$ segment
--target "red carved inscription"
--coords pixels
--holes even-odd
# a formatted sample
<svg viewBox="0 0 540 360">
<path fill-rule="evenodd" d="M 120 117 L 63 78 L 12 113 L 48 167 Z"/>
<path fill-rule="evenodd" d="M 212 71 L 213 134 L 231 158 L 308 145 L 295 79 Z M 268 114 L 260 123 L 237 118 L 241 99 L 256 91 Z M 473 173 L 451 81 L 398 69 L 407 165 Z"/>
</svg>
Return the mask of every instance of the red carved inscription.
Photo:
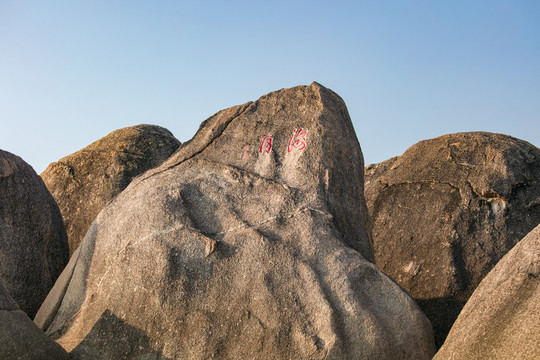
<svg viewBox="0 0 540 360">
<path fill-rule="evenodd" d="M 269 153 L 271 151 L 272 147 L 272 140 L 273 140 L 270 134 L 266 134 L 263 138 L 262 142 L 260 146 L 260 153 L 266 152 L 267 153 Z"/>
<path fill-rule="evenodd" d="M 307 133 L 307 129 L 305 129 L 301 128 L 300 130 L 296 129 L 293 132 L 288 145 L 288 151 L 289 153 L 296 150 L 301 151 L 305 149 L 307 145 L 306 142 Z"/>
</svg>

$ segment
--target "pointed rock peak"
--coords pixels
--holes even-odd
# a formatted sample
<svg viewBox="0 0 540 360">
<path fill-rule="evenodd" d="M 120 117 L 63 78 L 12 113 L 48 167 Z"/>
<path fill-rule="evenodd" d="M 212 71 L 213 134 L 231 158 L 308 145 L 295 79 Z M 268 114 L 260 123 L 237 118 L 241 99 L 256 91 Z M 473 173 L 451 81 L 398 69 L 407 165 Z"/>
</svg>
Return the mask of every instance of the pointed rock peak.
<svg viewBox="0 0 540 360">
<path fill-rule="evenodd" d="M 302 190 L 308 202 L 315 206 L 328 207 L 333 215 L 345 241 L 368 259 L 372 259 L 369 228 L 363 194 L 363 155 L 345 104 L 338 95 L 319 84 L 313 83 L 308 86 L 300 86 L 280 90 L 264 95 L 256 101 L 222 110 L 203 122 L 199 130 L 191 140 L 183 146 L 161 166 L 145 174 L 139 181 L 178 165 L 189 159 L 205 160 L 233 166 L 284 185 Z"/>
</svg>

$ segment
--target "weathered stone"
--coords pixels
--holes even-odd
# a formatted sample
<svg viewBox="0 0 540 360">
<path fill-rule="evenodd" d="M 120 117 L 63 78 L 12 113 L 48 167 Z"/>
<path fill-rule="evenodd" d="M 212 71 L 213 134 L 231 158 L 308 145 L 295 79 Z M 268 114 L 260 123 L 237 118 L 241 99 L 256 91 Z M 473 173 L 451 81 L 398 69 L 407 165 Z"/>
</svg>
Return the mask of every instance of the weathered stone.
<svg viewBox="0 0 540 360">
<path fill-rule="evenodd" d="M 128 185 L 133 178 L 154 167 L 158 166 L 164 161 L 179 147 L 180 143 L 169 131 L 161 127 L 152 125 L 138 125 L 132 127 L 128 127 L 114 131 L 86 147 L 51 164 L 47 168 L 41 175 L 47 187 L 59 205 L 65 225 L 69 241 L 70 257 L 80 244 L 90 225 L 102 208 Z"/>
<path fill-rule="evenodd" d="M 11 298 L 4 286 L 2 280 L 0 282 L 0 359 L 5 360 L 57 360 L 68 359 L 68 355 L 63 348 L 45 335 L 18 306 L 15 301 Z"/>
<path fill-rule="evenodd" d="M 364 190 L 365 194 L 372 194 L 373 190 L 370 188 L 374 187 L 376 188 L 378 186 L 377 179 L 388 171 L 394 163 L 399 157 L 395 156 L 380 163 L 372 164 L 367 165 L 364 170 Z"/>
<path fill-rule="evenodd" d="M 28 316 L 33 317 L 61 272 L 69 260 L 67 239 L 60 212 L 57 205 L 40 178 L 31 167 L 19 157 L 7 152 L 0 150 L 0 276 L 8 292 L 18 305 Z"/>
<path fill-rule="evenodd" d="M 377 171 L 366 171 L 366 201 L 371 214 L 376 264 L 410 293 L 429 317 L 434 327 L 436 342 L 440 346 L 462 307 L 481 280 L 497 262 L 518 241 L 540 222 L 540 150 L 529 143 L 505 135 L 477 132 L 448 135 L 418 143 Z"/>
<path fill-rule="evenodd" d="M 183 146 L 165 163 L 139 177 L 101 211 L 90 228 L 62 281 L 57 281 L 55 294 L 65 292 L 56 308 L 52 301 L 40 309 L 41 326 L 77 359 L 87 356 L 121 358 L 128 352 L 135 358 L 143 357 L 180 359 L 221 358 L 321 359 L 325 358 L 428 359 L 435 353 L 430 324 L 412 299 L 365 257 L 371 258 L 362 185 L 353 180 L 363 177 L 362 155 L 343 101 L 328 89 L 314 83 L 268 94 L 255 102 L 223 110 L 204 122 L 194 138 Z"/>
<path fill-rule="evenodd" d="M 469 299 L 452 328 L 444 344 L 434 359 L 524 359 L 540 359 L 540 224 L 504 256 L 482 281 Z"/>
</svg>

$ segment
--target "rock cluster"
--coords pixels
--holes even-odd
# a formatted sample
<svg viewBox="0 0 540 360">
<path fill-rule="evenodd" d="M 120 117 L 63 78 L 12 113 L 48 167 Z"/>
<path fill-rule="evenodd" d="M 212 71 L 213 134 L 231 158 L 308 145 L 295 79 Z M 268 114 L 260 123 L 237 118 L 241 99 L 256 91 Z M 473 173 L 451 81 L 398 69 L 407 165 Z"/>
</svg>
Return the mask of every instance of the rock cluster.
<svg viewBox="0 0 540 360">
<path fill-rule="evenodd" d="M 222 110 L 202 123 L 194 138 L 181 145 L 168 130 L 146 124 L 118 130 L 49 166 L 40 177 L 19 157 L 0 150 L 0 359 L 197 359 L 203 358 L 338 359 L 536 359 L 540 357 L 540 280 L 540 150 L 528 143 L 505 135 L 478 132 L 453 134 L 420 142 L 400 156 L 364 168 L 362 153 L 343 99 L 317 83 L 272 92 L 252 102 Z M 23 311 L 32 316 L 40 306 L 33 323 Z"/>
<path fill-rule="evenodd" d="M 363 194 L 363 159 L 345 105 L 337 95 L 317 83 L 269 93 L 257 101 L 221 111 L 204 122 L 195 136 L 162 165 L 137 178 L 100 212 L 36 318 L 41 327 L 76 358 L 276 358 L 315 359 L 338 358 L 402 359 L 430 359 L 435 352 L 430 324 L 411 298 L 373 264 L 367 213 Z"/>
<path fill-rule="evenodd" d="M 419 303 L 433 324 L 437 343 L 440 346 L 462 307 L 482 279 L 511 248 L 540 222 L 540 150 L 529 143 L 505 135 L 479 132 L 447 135 L 418 143 L 407 150 L 403 155 L 366 168 L 366 201 L 371 215 L 375 261 L 380 268 L 408 291 Z"/>
<path fill-rule="evenodd" d="M 60 212 L 57 205 L 40 178 L 31 167 L 19 157 L 8 152 L 0 150 L 0 277 L 7 291 L 20 307 L 29 317 L 33 317 L 61 272 L 69 260 L 67 239 Z"/>
<path fill-rule="evenodd" d="M 179 147 L 180 143 L 169 131 L 161 127 L 153 125 L 138 125 L 117 130 L 82 149 L 51 164 L 47 168 L 41 175 L 43 180 L 60 208 L 68 236 L 70 256 L 79 245 L 91 224 L 101 209 L 128 185 L 132 179 L 146 171 L 159 165 L 164 161 Z"/>
</svg>

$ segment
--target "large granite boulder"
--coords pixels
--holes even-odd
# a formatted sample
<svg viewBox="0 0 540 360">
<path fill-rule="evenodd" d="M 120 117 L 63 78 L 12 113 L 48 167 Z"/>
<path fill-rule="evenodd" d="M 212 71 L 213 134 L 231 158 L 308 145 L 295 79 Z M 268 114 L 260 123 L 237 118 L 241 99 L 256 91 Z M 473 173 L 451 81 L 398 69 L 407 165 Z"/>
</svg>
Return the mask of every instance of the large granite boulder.
<svg viewBox="0 0 540 360">
<path fill-rule="evenodd" d="M 24 312 L 20 310 L 17 304 L 8 293 L 0 278 L 0 359 L 5 360 L 59 360 L 68 359 L 68 355 L 63 348 L 48 337 L 36 326 Z"/>
<path fill-rule="evenodd" d="M 179 148 L 180 143 L 169 131 L 161 127 L 152 125 L 138 125 L 124 128 L 114 131 L 84 148 L 49 165 L 41 176 L 47 187 L 59 205 L 65 225 L 69 242 L 70 255 L 74 252 L 84 237 L 90 225 L 102 208 L 131 182 L 133 178 L 152 168 L 157 167 Z"/>
<path fill-rule="evenodd" d="M 435 357 L 440 360 L 457 359 L 490 359 L 540 359 L 540 224 L 501 259 L 482 281 L 466 304 L 452 328 L 444 344 Z"/>
<path fill-rule="evenodd" d="M 67 239 L 66 234 L 58 206 L 40 178 L 31 167 L 19 157 L 8 152 L 0 150 L 0 276 L 8 292 L 22 310 L 32 318 L 35 314 L 56 280 L 69 260 Z"/>
<path fill-rule="evenodd" d="M 361 151 L 344 103 L 336 94 L 317 83 L 269 93 L 257 101 L 221 111 L 203 123 L 195 136 L 162 165 L 137 178 L 100 212 L 70 263 L 36 318 L 36 322 L 76 358 L 147 358 L 189 359 L 212 358 L 324 359 L 329 358 L 402 359 L 429 359 L 435 353 L 431 325 L 408 294 L 367 259 L 372 258 L 362 184 L 353 180 L 364 177 Z"/>
<path fill-rule="evenodd" d="M 437 343 L 440 346 L 462 307 L 482 279 L 513 246 L 540 222 L 540 150 L 529 143 L 504 135 L 479 132 L 452 134 L 421 142 L 411 147 L 402 155 L 380 165 L 366 167 L 365 190 L 366 200 L 371 216 L 376 264 L 403 287 L 416 299 L 433 324 Z"/>
</svg>

